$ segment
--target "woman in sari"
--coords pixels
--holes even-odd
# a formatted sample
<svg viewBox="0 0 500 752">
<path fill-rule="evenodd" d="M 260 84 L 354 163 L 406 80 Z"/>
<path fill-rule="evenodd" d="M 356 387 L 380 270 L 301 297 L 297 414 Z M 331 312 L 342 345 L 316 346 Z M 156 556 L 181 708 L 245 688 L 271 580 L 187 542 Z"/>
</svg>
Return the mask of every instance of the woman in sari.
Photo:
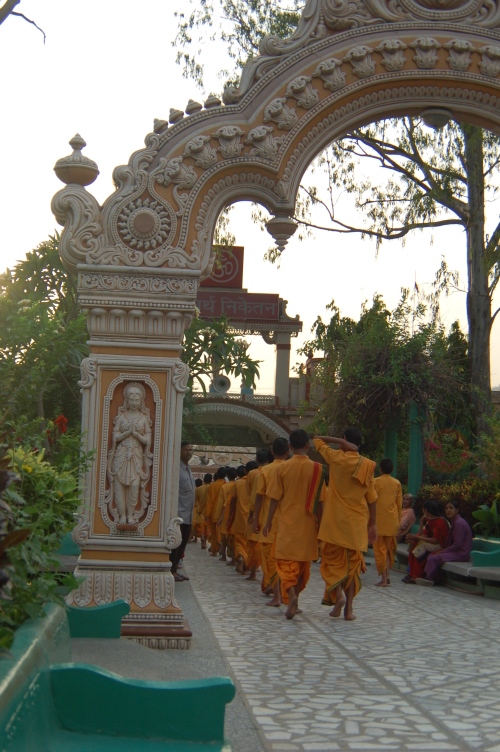
<svg viewBox="0 0 500 752">
<path fill-rule="evenodd" d="M 430 552 L 436 550 L 444 548 L 448 537 L 449 525 L 442 515 L 441 505 L 436 500 L 428 500 L 423 504 L 424 513 L 418 534 L 408 534 L 406 539 L 411 545 L 409 556 L 409 574 L 402 580 L 407 584 L 416 584 L 416 578 L 425 578 L 425 564 Z"/>
<path fill-rule="evenodd" d="M 437 580 L 441 565 L 447 562 L 460 561 L 469 561 L 472 547 L 472 533 L 467 521 L 462 518 L 459 513 L 459 505 L 457 501 L 451 500 L 445 504 L 445 514 L 450 524 L 447 541 L 445 547 L 429 554 L 425 563 L 425 578 L 417 578 L 417 585 L 423 585 L 430 586 L 434 585 Z"/>
</svg>

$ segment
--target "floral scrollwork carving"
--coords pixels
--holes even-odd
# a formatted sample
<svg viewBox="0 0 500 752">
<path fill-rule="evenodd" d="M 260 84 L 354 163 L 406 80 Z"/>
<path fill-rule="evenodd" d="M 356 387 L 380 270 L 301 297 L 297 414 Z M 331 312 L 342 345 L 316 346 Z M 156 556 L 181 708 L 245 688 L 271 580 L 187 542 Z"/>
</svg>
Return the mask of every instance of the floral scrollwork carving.
<svg viewBox="0 0 500 752">
<path fill-rule="evenodd" d="M 464 72 L 468 70 L 471 64 L 471 53 L 476 51 L 474 46 L 467 40 L 454 39 L 443 46 L 450 52 L 447 60 L 451 69 L 455 71 Z"/>
<path fill-rule="evenodd" d="M 245 135 L 245 132 L 237 126 L 230 126 L 232 125 L 219 128 L 213 135 L 213 137 L 219 140 L 219 149 L 224 159 L 239 157 L 244 147 L 240 142 L 241 137 Z"/>
<path fill-rule="evenodd" d="M 352 65 L 353 73 L 359 78 L 365 78 L 374 74 L 375 72 L 375 63 L 371 56 L 372 48 L 363 45 L 350 50 L 344 58 L 344 61 L 348 62 Z"/>
<path fill-rule="evenodd" d="M 406 62 L 406 58 L 404 54 L 404 50 L 407 49 L 407 45 L 399 39 L 391 39 L 385 40 L 375 48 L 375 51 L 383 55 L 381 63 L 389 72 L 399 71 L 403 69 Z"/>
<path fill-rule="evenodd" d="M 180 525 L 182 522 L 182 518 L 178 517 L 173 517 L 169 522 L 166 528 L 167 543 L 167 547 L 172 550 L 176 548 L 180 545 L 182 538 L 180 527 Z"/>
<path fill-rule="evenodd" d="M 81 379 L 78 383 L 78 385 L 82 390 L 91 388 L 94 384 L 97 376 L 96 367 L 97 369 L 96 361 L 90 358 L 84 358 L 81 362 L 80 367 Z"/>
<path fill-rule="evenodd" d="M 182 362 L 178 362 L 174 367 L 173 372 L 173 381 L 174 387 L 177 392 L 185 393 L 188 388 L 188 381 L 190 372 L 188 365 Z"/>
<path fill-rule="evenodd" d="M 331 58 L 320 63 L 317 67 L 313 74 L 313 78 L 321 78 L 323 82 L 324 87 L 329 90 L 335 92 L 337 91 L 346 85 L 346 74 L 341 69 L 342 61 L 335 58 Z"/>
<path fill-rule="evenodd" d="M 172 183 L 177 185 L 182 189 L 189 189 L 193 187 L 197 179 L 197 175 L 193 168 L 183 165 L 183 157 L 176 157 L 169 159 L 161 158 L 157 169 L 151 174 L 156 182 L 166 187 Z"/>
<path fill-rule="evenodd" d="M 64 227 L 60 243 L 60 252 L 66 266 L 72 273 L 76 273 L 78 264 L 84 264 L 88 262 L 87 254 L 99 253 L 104 243 L 101 211 L 96 199 L 81 186 L 72 184 L 56 193 L 52 200 L 52 210 L 58 223 Z"/>
<path fill-rule="evenodd" d="M 197 135 L 187 143 L 184 153 L 184 157 L 192 157 L 195 161 L 196 166 L 206 170 L 213 166 L 216 163 L 218 159 L 216 150 L 210 146 L 210 137 L 202 135 Z"/>
<path fill-rule="evenodd" d="M 266 123 L 273 121 L 277 123 L 278 127 L 283 130 L 290 130 L 298 123 L 298 117 L 295 109 L 287 106 L 287 99 L 286 98 L 276 98 L 265 108 L 263 121 Z"/>
<path fill-rule="evenodd" d="M 482 56 L 482 61 L 480 64 L 480 69 L 483 75 L 493 78 L 497 77 L 500 72 L 500 48 L 495 46 L 487 46 L 479 50 Z"/>
<path fill-rule="evenodd" d="M 277 157 L 279 148 L 284 138 L 283 136 L 279 137 L 273 137 L 273 127 L 262 125 L 255 128 L 250 131 L 245 142 L 254 146 L 250 151 L 250 155 L 262 158 L 271 161 L 275 161 Z"/>
<path fill-rule="evenodd" d="M 297 102 L 298 106 L 308 110 L 315 106 L 319 101 L 319 96 L 318 92 L 311 84 L 312 77 L 308 76 L 299 76 L 288 84 L 286 91 L 287 97 L 294 98 Z"/>
<path fill-rule="evenodd" d="M 87 544 L 89 536 L 90 528 L 90 524 L 85 515 L 80 513 L 74 515 L 77 518 L 78 522 L 77 526 L 74 529 L 71 534 L 73 542 L 82 548 Z"/>
<path fill-rule="evenodd" d="M 158 167 L 151 173 L 150 180 L 150 186 L 153 187 L 155 182 L 165 187 L 170 185 L 174 185 L 174 196 L 179 208 L 176 216 L 182 216 L 184 213 L 188 195 L 179 193 L 179 190 L 190 190 L 195 184 L 198 178 L 197 174 L 192 166 L 186 166 L 183 162 L 183 157 L 175 157 L 170 159 L 164 158 L 160 159 Z"/>
<path fill-rule="evenodd" d="M 441 48 L 441 44 L 432 38 L 420 37 L 409 44 L 409 47 L 415 50 L 415 54 L 413 58 L 417 67 L 420 69 L 433 69 L 437 63 L 438 58 L 437 54 L 437 50 Z"/>
</svg>

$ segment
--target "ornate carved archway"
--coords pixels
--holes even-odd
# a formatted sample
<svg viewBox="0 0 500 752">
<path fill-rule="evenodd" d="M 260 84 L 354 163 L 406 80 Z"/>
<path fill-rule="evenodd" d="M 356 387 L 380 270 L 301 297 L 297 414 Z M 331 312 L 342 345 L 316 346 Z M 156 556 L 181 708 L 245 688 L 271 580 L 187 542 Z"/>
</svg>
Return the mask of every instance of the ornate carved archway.
<svg viewBox="0 0 500 752">
<path fill-rule="evenodd" d="M 83 424 L 88 436 L 88 448 L 96 448 L 98 458 L 107 456 L 102 448 L 110 443 L 109 427 L 102 423 L 102 406 L 110 383 L 122 373 L 157 383 L 164 402 L 155 459 L 163 470 L 154 493 L 162 503 L 141 538 L 107 532 L 98 511 L 104 492 L 102 467 L 91 471 L 86 484 L 91 515 L 85 520 L 86 547 L 82 554 L 82 566 L 103 559 L 103 550 L 115 567 L 126 551 L 134 552 L 137 563 L 145 551 L 156 551 L 158 567 L 169 565 L 165 547 L 174 545 L 182 396 L 188 376 L 179 358 L 183 333 L 193 317 L 198 280 L 209 273 L 213 262 L 212 239 L 217 216 L 226 205 L 243 200 L 258 201 L 274 215 L 267 227 L 281 248 L 296 228 L 290 218 L 301 177 L 313 158 L 328 144 L 354 126 L 390 116 L 425 113 L 428 119 L 453 116 L 500 132 L 500 6 L 493 0 L 308 0 L 296 33 L 289 39 L 264 38 L 260 55 L 245 67 L 239 88 L 225 91 L 224 104 L 212 96 L 203 105 L 190 101 L 185 112 L 171 109 L 169 122 L 156 120 L 154 131 L 146 137 L 145 147 L 132 155 L 128 165 L 114 169 L 115 191 L 101 208 L 85 187 L 97 176 L 97 166 L 81 154 L 83 139 L 73 139 L 74 154 L 58 162 L 56 172 L 67 186 L 53 198 L 53 211 L 63 227 L 61 253 L 68 270 L 77 273 L 81 307 L 88 309 L 91 352 L 83 379 L 85 395 Z M 132 603 L 138 615 L 148 607 Z"/>
</svg>

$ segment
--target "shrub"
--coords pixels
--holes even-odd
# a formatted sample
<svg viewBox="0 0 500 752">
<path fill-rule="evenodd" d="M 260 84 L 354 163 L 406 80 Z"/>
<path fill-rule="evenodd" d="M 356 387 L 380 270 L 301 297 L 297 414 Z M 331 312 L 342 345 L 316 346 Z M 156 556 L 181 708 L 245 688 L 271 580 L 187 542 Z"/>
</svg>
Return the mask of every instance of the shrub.
<svg viewBox="0 0 500 752">
<path fill-rule="evenodd" d="M 417 497 L 414 508 L 417 516 L 422 515 L 422 503 L 429 499 L 435 499 L 445 505 L 448 500 L 455 500 L 459 503 L 461 516 L 472 526 L 476 521 L 472 514 L 481 504 L 491 504 L 498 492 L 498 485 L 492 481 L 476 478 L 471 478 L 449 484 L 422 485 Z"/>
<path fill-rule="evenodd" d="M 78 581 L 71 575 L 61 575 L 57 574 L 58 561 L 55 555 L 60 545 L 62 537 L 74 527 L 74 515 L 80 503 L 78 488 L 78 473 L 56 468 L 44 459 L 44 452 L 19 447 L 6 453 L 10 460 L 10 468 L 20 477 L 20 483 L 5 490 L 4 497 L 9 506 L 8 525 L 11 530 L 27 529 L 31 532 L 24 541 L 8 550 L 10 583 L 9 588 L 10 599 L 3 601 L 0 617 L 0 633 L 4 638 L 4 645 L 8 644 L 9 634 L 27 619 L 43 616 L 43 605 L 50 600 L 65 604 L 58 590 L 61 585 L 72 589 L 78 586 Z"/>
</svg>

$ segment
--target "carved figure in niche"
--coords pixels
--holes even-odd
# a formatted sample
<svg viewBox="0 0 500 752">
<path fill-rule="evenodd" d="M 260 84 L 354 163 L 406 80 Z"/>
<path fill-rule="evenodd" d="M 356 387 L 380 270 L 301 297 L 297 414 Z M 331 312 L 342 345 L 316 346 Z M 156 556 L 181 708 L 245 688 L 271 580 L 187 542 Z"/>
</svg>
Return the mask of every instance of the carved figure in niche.
<svg viewBox="0 0 500 752">
<path fill-rule="evenodd" d="M 124 401 L 118 412 L 113 424 L 112 446 L 108 454 L 107 475 L 110 486 L 106 499 L 112 515 L 118 515 L 118 526 L 132 526 L 136 528 L 141 515 L 150 500 L 146 488 L 150 475 L 153 456 L 151 452 L 151 431 L 152 423 L 149 410 L 145 405 L 146 392 L 144 386 L 137 382 L 130 382 L 123 389 Z M 117 513 L 112 509 L 113 503 Z"/>
</svg>

